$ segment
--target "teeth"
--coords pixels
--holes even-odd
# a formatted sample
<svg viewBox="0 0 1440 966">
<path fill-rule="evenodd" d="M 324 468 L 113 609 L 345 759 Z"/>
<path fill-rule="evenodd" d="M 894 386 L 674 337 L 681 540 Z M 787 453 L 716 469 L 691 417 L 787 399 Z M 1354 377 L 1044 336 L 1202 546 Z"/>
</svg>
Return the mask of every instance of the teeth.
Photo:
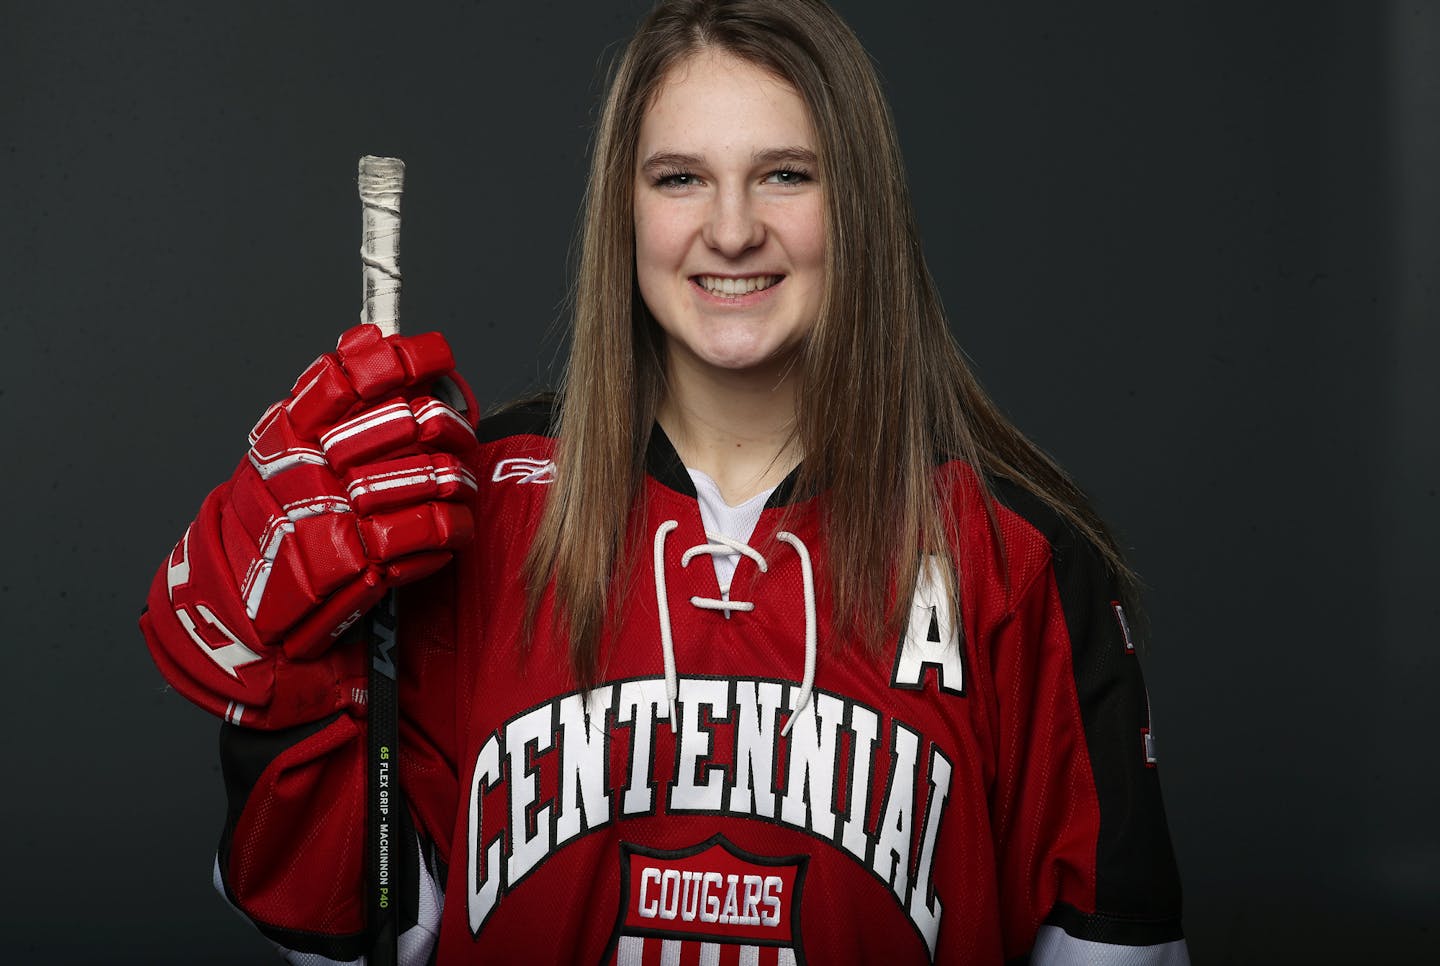
<svg viewBox="0 0 1440 966">
<path fill-rule="evenodd" d="M 706 291 L 714 295 L 733 298 L 771 287 L 779 281 L 782 276 L 774 275 L 739 278 L 723 278 L 712 276 L 699 276 L 695 279 Z"/>
</svg>

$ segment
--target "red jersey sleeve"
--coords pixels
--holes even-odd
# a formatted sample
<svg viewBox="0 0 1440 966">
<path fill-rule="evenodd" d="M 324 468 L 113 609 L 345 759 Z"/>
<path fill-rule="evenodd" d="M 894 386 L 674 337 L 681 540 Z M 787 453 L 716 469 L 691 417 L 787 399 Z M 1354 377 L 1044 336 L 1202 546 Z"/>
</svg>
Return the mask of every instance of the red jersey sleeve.
<svg viewBox="0 0 1440 966">
<path fill-rule="evenodd" d="M 1161 799 L 1147 695 L 1117 582 L 1095 548 L 1046 512 L 1028 508 L 1021 520 L 1008 516 L 1008 549 L 1016 586 L 1012 609 L 990 641 L 999 716 L 999 756 L 992 808 L 1007 958 L 1040 953 L 1035 937 L 1083 948 L 1088 955 L 1114 945 L 1117 958 L 1088 958 L 1086 962 L 1135 961 L 1136 947 L 1154 947 L 1163 963 L 1182 961 L 1179 879 Z"/>
<path fill-rule="evenodd" d="M 287 949 L 342 962 L 356 959 L 366 951 L 362 881 L 365 857 L 365 720 L 342 713 L 312 724 L 268 733 L 224 724 L 220 744 L 229 808 L 217 858 L 219 883 L 228 899 L 274 942 Z M 440 897 L 457 799 L 454 757 L 454 702 L 447 699 L 455 681 L 454 567 L 400 591 L 400 783 L 407 809 L 402 810 L 400 859 L 402 954 L 407 944 L 423 944 L 427 953 L 438 927 Z"/>
</svg>

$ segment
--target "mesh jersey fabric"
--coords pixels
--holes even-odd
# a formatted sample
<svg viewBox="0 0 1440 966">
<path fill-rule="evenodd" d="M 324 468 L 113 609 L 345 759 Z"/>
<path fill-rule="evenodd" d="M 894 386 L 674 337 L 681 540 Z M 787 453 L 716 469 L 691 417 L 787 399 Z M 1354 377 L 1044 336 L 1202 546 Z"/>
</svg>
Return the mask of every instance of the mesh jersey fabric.
<svg viewBox="0 0 1440 966">
<path fill-rule="evenodd" d="M 444 572 L 402 591 L 401 776 L 424 861 L 445 892 L 436 957 L 439 963 L 566 961 L 1003 963 L 1029 957 L 1044 926 L 1131 963 L 1145 947 L 1183 954 L 1179 885 L 1149 744 L 1147 697 L 1112 584 L 1097 554 L 1035 500 L 999 482 L 999 538 L 991 531 L 973 471 L 957 462 L 937 466 L 936 483 L 958 511 L 951 539 L 961 606 L 953 615 L 923 568 L 906 634 L 874 658 L 836 638 L 829 625 L 823 516 L 815 501 L 792 501 L 788 479 L 770 496 L 746 542 L 768 565 L 738 557 L 730 592 L 755 608 L 726 616 L 691 603 L 720 593 L 715 568 L 679 562 L 707 539 L 694 484 L 657 426 L 634 528 L 643 547 L 663 524 L 675 524 L 658 552 L 662 582 L 648 553 L 633 557 L 601 642 L 601 684 L 584 695 L 576 691 L 548 595 L 529 643 L 523 642 L 523 559 L 554 476 L 548 410 L 513 411 L 482 424 L 476 545 Z M 228 896 L 288 947 L 348 959 L 360 947 L 359 830 L 331 832 L 333 817 L 361 804 L 360 727 L 341 718 L 260 760 L 231 787 L 232 818 L 221 858 Z M 798 712 L 806 606 L 803 556 L 813 568 L 819 643 L 813 693 Z M 671 727 L 657 625 L 663 605 L 673 626 L 677 721 Z M 251 738 L 229 729 L 238 748 Z"/>
</svg>

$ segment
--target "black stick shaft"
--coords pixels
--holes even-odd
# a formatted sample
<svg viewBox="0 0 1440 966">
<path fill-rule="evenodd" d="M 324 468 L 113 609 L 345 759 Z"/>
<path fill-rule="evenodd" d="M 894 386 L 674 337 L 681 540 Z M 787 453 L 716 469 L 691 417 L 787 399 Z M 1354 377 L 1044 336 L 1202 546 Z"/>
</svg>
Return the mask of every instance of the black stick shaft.
<svg viewBox="0 0 1440 966">
<path fill-rule="evenodd" d="M 400 809 L 405 806 L 399 792 L 399 701 L 396 662 L 398 615 L 395 591 L 391 590 L 370 613 L 371 663 L 369 671 L 368 747 L 370 796 L 367 829 L 370 836 L 368 859 L 369 914 L 372 943 L 366 966 L 395 966 L 398 962 L 398 907 L 400 896 L 396 881 L 401 867 L 401 849 L 410 847 L 400 840 Z"/>
<path fill-rule="evenodd" d="M 398 611 L 395 590 L 390 590 L 368 616 L 370 655 L 367 740 L 366 904 L 371 943 L 366 966 L 398 966 L 398 908 L 401 894 L 398 881 L 403 850 L 411 846 L 401 838 L 401 811 L 405 806 L 400 792 L 397 651 Z M 399 332 L 399 300 L 401 277 L 398 265 L 401 195 L 403 190 L 404 164 L 398 159 L 366 156 L 359 163 L 358 181 L 363 213 L 362 261 L 363 269 L 363 320 L 380 328 L 387 335 Z"/>
</svg>

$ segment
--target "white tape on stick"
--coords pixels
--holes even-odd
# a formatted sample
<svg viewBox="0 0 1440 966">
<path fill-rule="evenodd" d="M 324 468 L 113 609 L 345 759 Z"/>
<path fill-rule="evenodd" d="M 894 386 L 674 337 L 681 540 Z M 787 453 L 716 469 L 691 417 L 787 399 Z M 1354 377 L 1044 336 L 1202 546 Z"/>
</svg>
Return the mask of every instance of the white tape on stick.
<svg viewBox="0 0 1440 966">
<path fill-rule="evenodd" d="M 398 262 L 400 229 L 400 205 L 403 188 L 405 164 L 398 158 L 366 156 L 360 159 L 358 170 L 359 193 L 362 204 L 363 322 L 377 325 L 386 336 L 399 332 L 399 303 L 401 276 Z"/>
</svg>

